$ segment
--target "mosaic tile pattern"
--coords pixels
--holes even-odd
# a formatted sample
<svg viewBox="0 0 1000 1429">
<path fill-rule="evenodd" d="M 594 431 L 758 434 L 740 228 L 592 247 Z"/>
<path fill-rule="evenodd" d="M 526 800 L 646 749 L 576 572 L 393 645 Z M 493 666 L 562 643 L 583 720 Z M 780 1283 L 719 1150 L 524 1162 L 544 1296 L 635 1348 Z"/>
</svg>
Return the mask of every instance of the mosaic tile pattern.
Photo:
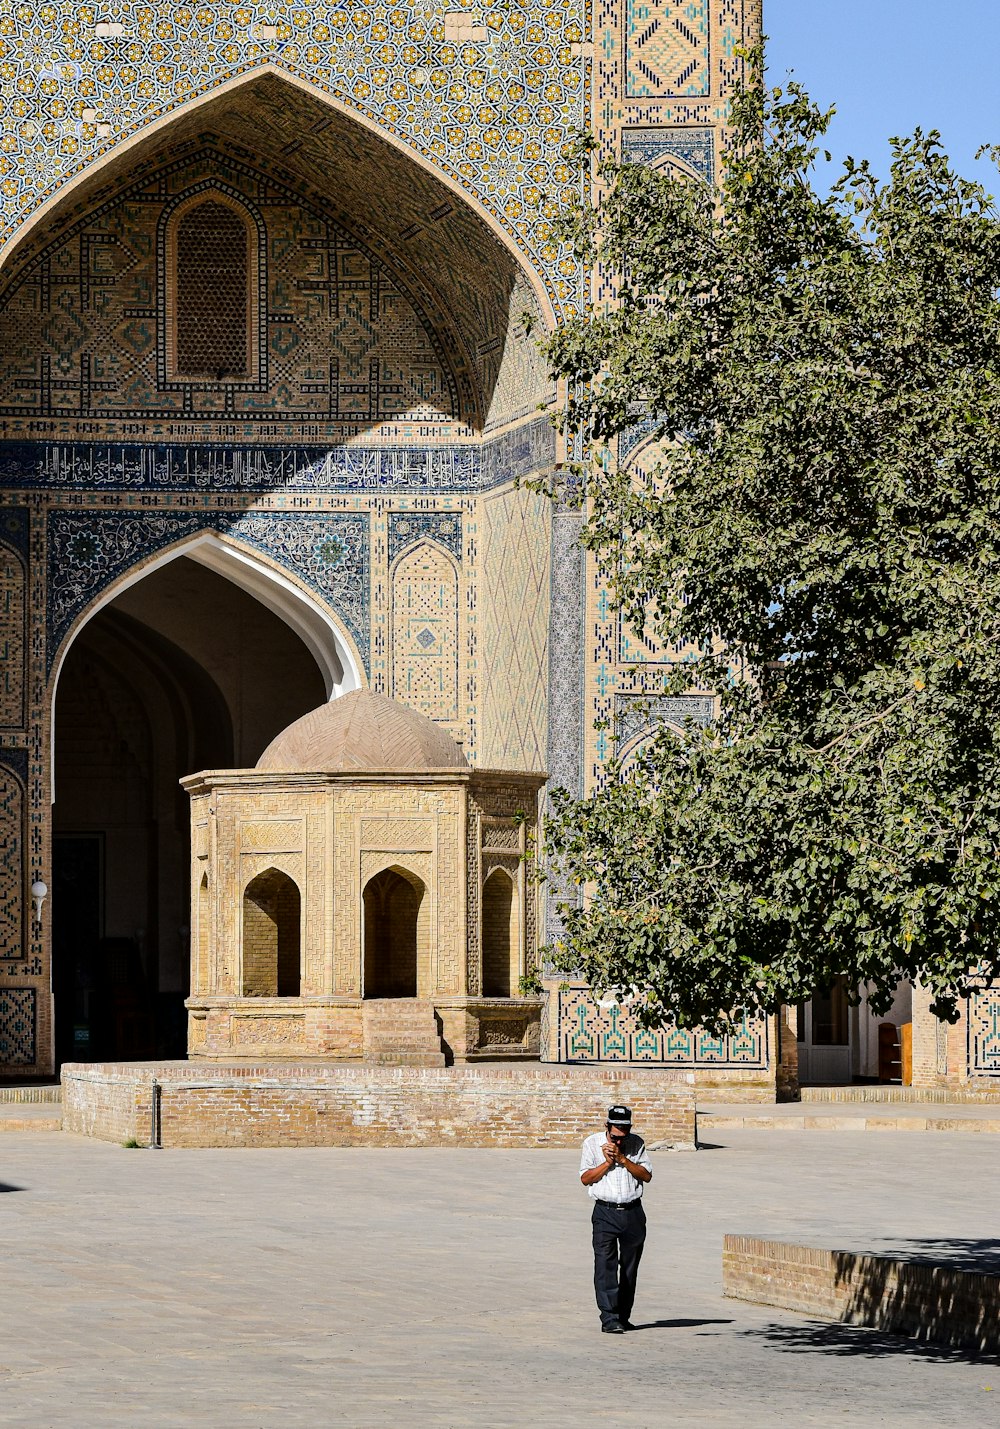
<svg viewBox="0 0 1000 1429">
<path fill-rule="evenodd" d="M 6 759 L 27 789 L 25 864 L 45 866 L 50 818 L 44 668 L 83 607 L 133 564 L 205 526 L 245 541 L 317 591 L 350 630 L 378 689 L 391 685 L 394 608 L 391 571 L 423 540 L 457 561 L 460 723 L 479 761 L 551 764 L 562 782 L 583 791 L 599 781 L 613 747 L 616 697 L 662 693 L 663 670 L 650 660 L 621 664 L 618 628 L 592 564 L 573 545 L 573 516 L 543 507 L 536 521 L 526 493 L 496 490 L 553 465 L 558 448 L 548 420 L 534 414 L 552 390 L 522 327 L 579 307 L 588 279 L 551 230 L 552 207 L 574 184 L 564 144 L 579 127 L 594 127 L 603 151 L 708 173 L 740 42 L 756 22 L 757 0 L 564 0 L 486 0 L 457 28 L 445 13 L 373 3 L 351 12 L 323 0 L 306 9 L 285 0 L 189 7 L 180 0 L 110 0 L 97 11 L 70 0 L 12 3 L 0 7 L 0 243 L 8 245 L 1 286 L 33 285 L 58 325 L 26 355 L 32 380 L 48 355 L 49 383 L 81 380 L 76 410 L 35 412 L 23 440 L 0 414 L 0 522 L 15 510 L 18 532 L 0 529 L 0 543 L 26 559 L 31 506 L 27 729 L 4 733 Z M 165 187 L 202 166 L 193 183 L 230 185 L 264 222 L 267 283 L 251 327 L 264 361 L 285 379 L 273 420 L 200 397 L 160 417 L 144 412 L 142 391 L 161 391 L 176 321 L 164 299 L 170 248 L 165 234 L 128 315 L 106 316 L 121 273 L 118 235 L 138 233 Z M 286 353 L 289 326 L 329 323 L 333 305 L 371 311 L 370 288 L 308 244 L 320 230 L 349 238 L 408 305 L 431 351 L 407 369 L 421 398 L 421 369 L 439 374 L 428 402 L 385 409 L 358 332 L 338 357 L 336 418 L 330 413 L 331 366 Z M 0 1062 L 48 1056 L 47 947 L 25 920 L 23 962 L 7 960 L 5 981 L 37 982 L 0 1011 Z M 101 382 L 137 385 L 113 433 L 93 430 Z M 31 269 L 60 256 L 53 288 L 42 294 Z M 638 1060 L 677 1058 L 677 1047 L 638 1045 Z M 79 320 L 107 325 L 98 343 L 80 336 Z M 374 340 L 389 343 L 390 319 L 380 313 Z M 611 720 L 603 737 L 590 730 L 595 715 Z M 717 1055 L 707 1043 L 687 1049 L 693 1058 Z M 59 304 L 76 287 L 89 304 Z M 143 346 L 156 351 L 153 389 Z M 613 1028 L 600 1053 L 616 1058 Z"/>
<path fill-rule="evenodd" d="M 525 191 L 559 189 L 562 145 L 585 120 L 584 69 L 575 48 L 584 38 L 585 11 L 579 0 L 564 7 L 483 4 L 485 40 L 458 45 L 447 42 L 443 13 L 376 3 L 346 11 L 324 0 L 304 9 L 285 0 L 268 5 L 221 0 L 198 9 L 174 0 L 143 7 L 121 0 L 82 12 L 75 0 L 54 0 L 41 8 L 24 3 L 0 18 L 0 54 L 11 96 L 20 96 L 0 177 L 5 200 L 1 237 L 6 238 L 36 206 L 115 144 L 226 80 L 267 66 L 312 85 L 406 144 L 428 164 L 463 184 L 548 275 L 552 290 L 560 288 L 559 251 L 546 257 L 544 221 Z"/>
<path fill-rule="evenodd" d="M 994 988 L 975 994 L 968 1001 L 968 1070 L 970 1076 L 983 1077 L 1000 1077 L 1000 988 Z"/>
<path fill-rule="evenodd" d="M 0 443 L 0 488 L 90 491 L 171 492 L 199 491 L 407 493 L 472 494 L 530 475 L 551 465 L 555 452 L 555 435 L 550 421 L 543 416 L 524 426 L 498 435 L 482 443 L 424 447 L 242 447 L 222 444 L 191 446 L 119 444 Z"/>
<path fill-rule="evenodd" d="M 114 580 L 157 551 L 203 529 L 217 530 L 263 552 L 312 587 L 330 606 L 352 635 L 366 665 L 369 645 L 370 563 L 369 517 L 340 513 L 234 513 L 220 512 L 179 513 L 76 510 L 48 513 L 48 657 L 50 667 L 76 616 Z"/>
<path fill-rule="evenodd" d="M 583 787 L 584 658 L 585 562 L 579 539 L 582 523 L 582 513 L 570 510 L 553 512 L 552 523 L 548 768 L 551 783 L 579 797 Z"/>
<path fill-rule="evenodd" d="M 463 412 L 457 382 L 441 339 L 418 304 L 373 252 L 316 206 L 246 162 L 207 145 L 162 165 L 61 233 L 24 267 L 0 303 L 0 416 L 9 435 L 33 435 L 40 419 L 73 433 L 83 423 L 89 431 L 120 435 L 140 424 L 165 437 L 181 423 L 237 424 L 245 440 L 273 439 L 275 422 L 283 439 L 306 424 L 316 437 L 339 441 L 395 423 L 475 422 L 479 400 L 467 382 Z M 247 345 L 230 359 L 237 369 L 215 381 L 184 380 L 181 372 L 224 360 L 203 346 L 224 336 L 223 285 L 174 292 L 167 277 L 176 264 L 169 247 L 177 238 L 170 215 L 191 198 L 202 201 L 182 221 L 193 222 L 205 210 L 225 214 L 236 227 L 237 254 L 223 263 L 232 275 L 242 258 L 244 295 L 235 294 L 236 307 L 255 314 L 252 372 L 248 367 Z M 246 224 L 260 247 L 252 290 L 246 265 Z M 171 317 L 183 348 L 169 358 Z M 233 209 L 212 201 L 222 194 Z"/>
<path fill-rule="evenodd" d="M 626 130 L 622 137 L 622 159 L 656 168 L 666 167 L 676 160 L 697 173 L 709 183 L 713 182 L 715 170 L 715 132 L 710 128 L 699 129 L 690 127 L 663 126 Z"/>
<path fill-rule="evenodd" d="M 455 725 L 459 717 L 459 577 L 455 561 L 435 542 L 422 540 L 399 556 L 392 575 L 392 697 L 435 720 Z"/>
<path fill-rule="evenodd" d="M 717 1038 L 700 1029 L 688 1031 L 672 1027 L 655 1030 L 643 1029 L 627 1011 L 616 1004 L 602 1008 L 587 988 L 576 988 L 558 992 L 559 1003 L 560 1059 L 569 1062 L 632 1062 L 695 1068 L 726 1067 L 763 1070 L 767 1067 L 769 1053 L 767 1024 L 763 1021 L 745 1021 L 737 1032 Z"/>
<path fill-rule="evenodd" d="M 29 547 L 29 513 L 26 507 L 8 506 L 0 509 L 0 539 L 7 546 L 27 558 Z"/>
<path fill-rule="evenodd" d="M 462 562 L 462 517 L 460 512 L 405 512 L 391 512 L 388 517 L 388 561 L 391 566 L 403 549 L 419 540 L 431 540 L 447 549 L 458 563 Z"/>
<path fill-rule="evenodd" d="M 26 883 L 24 869 L 24 850 L 25 814 L 23 781 L 10 770 L 0 765 L 0 959 L 19 959 L 23 952 L 22 904 Z"/>
<path fill-rule="evenodd" d="M 0 1065 L 20 1066 L 33 1064 L 36 1060 L 36 990 L 32 988 L 0 987 Z"/>
<path fill-rule="evenodd" d="M 479 619 L 478 669 L 482 717 L 479 760 L 486 767 L 541 770 L 546 768 L 550 561 L 549 506 L 547 499 L 522 490 L 514 490 L 488 498 L 483 504 L 480 529 L 481 582 L 478 595 Z"/>
<path fill-rule="evenodd" d="M 666 0 L 625 0 L 625 47 L 628 96 L 640 98 L 670 96 L 706 96 L 710 91 L 709 16 L 707 0 L 687 0 L 679 5 Z"/>
<path fill-rule="evenodd" d="M 15 549 L 0 540 L 0 729 L 22 729 L 26 722 L 25 662 L 27 647 L 27 600 L 25 563 Z M 0 532 L 4 527 L 4 521 L 0 517 Z"/>
<path fill-rule="evenodd" d="M 626 695 L 618 694 L 614 702 L 614 717 L 615 737 L 619 746 L 624 746 L 641 734 L 663 724 L 672 724 L 682 727 L 688 720 L 701 725 L 708 723 L 713 715 L 714 700 L 710 695 L 659 696 L 650 694 Z"/>
</svg>

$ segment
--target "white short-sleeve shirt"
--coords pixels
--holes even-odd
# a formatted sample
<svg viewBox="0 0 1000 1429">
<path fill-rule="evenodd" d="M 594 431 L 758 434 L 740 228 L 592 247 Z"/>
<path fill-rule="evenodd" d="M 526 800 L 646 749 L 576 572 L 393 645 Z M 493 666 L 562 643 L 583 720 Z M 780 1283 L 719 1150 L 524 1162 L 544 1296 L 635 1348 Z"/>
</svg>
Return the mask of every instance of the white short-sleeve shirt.
<svg viewBox="0 0 1000 1429">
<path fill-rule="evenodd" d="M 594 1200 L 620 1204 L 640 1199 L 643 1194 L 643 1182 L 639 1180 L 624 1166 L 615 1166 L 602 1178 L 586 1187 L 589 1195 Z M 603 1165 L 606 1159 L 602 1147 L 609 1138 L 607 1132 L 599 1132 L 587 1138 L 583 1145 L 581 1157 L 580 1174 Z M 632 1162 L 652 1172 L 652 1167 L 642 1137 L 630 1132 L 622 1146 L 623 1153 Z"/>
</svg>

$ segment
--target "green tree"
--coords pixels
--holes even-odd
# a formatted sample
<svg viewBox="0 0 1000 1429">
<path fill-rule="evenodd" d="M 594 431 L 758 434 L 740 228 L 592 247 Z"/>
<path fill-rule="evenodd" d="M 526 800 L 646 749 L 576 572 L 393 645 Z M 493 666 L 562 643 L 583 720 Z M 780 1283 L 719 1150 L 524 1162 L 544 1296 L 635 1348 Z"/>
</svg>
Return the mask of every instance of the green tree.
<svg viewBox="0 0 1000 1429">
<path fill-rule="evenodd" d="M 767 1011 L 805 997 L 838 974 L 872 985 L 872 1008 L 885 1011 L 899 978 L 918 979 L 932 991 L 937 1015 L 954 1018 L 957 998 L 1000 971 L 1000 222 L 989 194 L 952 172 L 935 132 L 895 140 L 888 181 L 849 159 L 831 193 L 817 192 L 812 171 L 828 120 L 797 85 L 765 90 L 758 53 L 732 107 L 732 137 L 719 190 L 632 164 L 603 170 L 604 199 L 563 219 L 581 251 L 620 277 L 616 306 L 569 323 L 546 343 L 551 366 L 573 393 L 561 421 L 587 440 L 595 459 L 578 474 L 586 499 L 584 536 L 625 619 L 696 653 L 673 669 L 673 689 L 717 690 L 719 715 L 711 726 L 653 738 L 630 775 L 577 802 L 557 791 L 546 838 L 555 866 L 589 891 L 584 904 L 565 901 L 557 964 L 579 969 L 598 990 L 633 989 L 645 1018 L 722 1027 L 731 1013 Z M 662 444 L 658 469 L 645 477 L 609 461 L 607 443 L 638 420 L 654 421 Z"/>
</svg>

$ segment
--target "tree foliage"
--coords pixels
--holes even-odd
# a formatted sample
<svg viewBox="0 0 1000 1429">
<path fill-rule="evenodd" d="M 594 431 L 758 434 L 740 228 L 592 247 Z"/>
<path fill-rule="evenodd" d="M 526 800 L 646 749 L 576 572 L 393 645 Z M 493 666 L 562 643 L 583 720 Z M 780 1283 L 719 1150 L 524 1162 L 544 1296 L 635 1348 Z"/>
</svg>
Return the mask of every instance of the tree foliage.
<svg viewBox="0 0 1000 1429">
<path fill-rule="evenodd" d="M 557 792 L 546 838 L 556 865 L 589 891 L 584 904 L 565 903 L 557 961 L 603 990 L 637 989 L 645 1017 L 711 1025 L 804 998 L 839 974 L 872 987 L 872 1008 L 885 1011 L 901 977 L 929 987 L 939 1016 L 954 1018 L 957 1000 L 1000 969 L 1000 219 L 987 193 L 952 172 L 935 132 L 894 140 L 888 180 L 849 159 L 831 193 L 817 192 L 812 171 L 827 121 L 798 86 L 764 90 L 758 54 L 732 108 L 732 140 L 719 189 L 631 164 L 603 170 L 604 199 L 564 218 L 579 248 L 619 278 L 615 306 L 564 325 L 547 344 L 549 363 L 573 393 L 562 419 L 596 454 L 584 475 L 585 539 L 625 620 L 695 654 L 674 668 L 671 688 L 716 690 L 719 714 L 711 726 L 655 736 L 631 773 L 580 801 Z M 659 467 L 645 476 L 607 460 L 608 444 L 642 413 L 657 424 Z"/>
</svg>

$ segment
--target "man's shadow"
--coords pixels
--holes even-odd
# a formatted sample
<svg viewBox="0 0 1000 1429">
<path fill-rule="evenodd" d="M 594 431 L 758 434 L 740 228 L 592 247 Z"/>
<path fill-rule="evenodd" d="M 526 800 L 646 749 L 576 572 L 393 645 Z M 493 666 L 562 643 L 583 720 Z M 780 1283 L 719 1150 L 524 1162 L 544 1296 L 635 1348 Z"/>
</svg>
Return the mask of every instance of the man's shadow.
<svg viewBox="0 0 1000 1429">
<path fill-rule="evenodd" d="M 632 1327 L 633 1331 L 653 1329 L 668 1329 L 691 1328 L 713 1325 L 729 1325 L 735 1322 L 731 1319 L 702 1319 L 679 1318 L 675 1319 L 666 1319 L 640 1323 L 634 1323 Z"/>
</svg>

